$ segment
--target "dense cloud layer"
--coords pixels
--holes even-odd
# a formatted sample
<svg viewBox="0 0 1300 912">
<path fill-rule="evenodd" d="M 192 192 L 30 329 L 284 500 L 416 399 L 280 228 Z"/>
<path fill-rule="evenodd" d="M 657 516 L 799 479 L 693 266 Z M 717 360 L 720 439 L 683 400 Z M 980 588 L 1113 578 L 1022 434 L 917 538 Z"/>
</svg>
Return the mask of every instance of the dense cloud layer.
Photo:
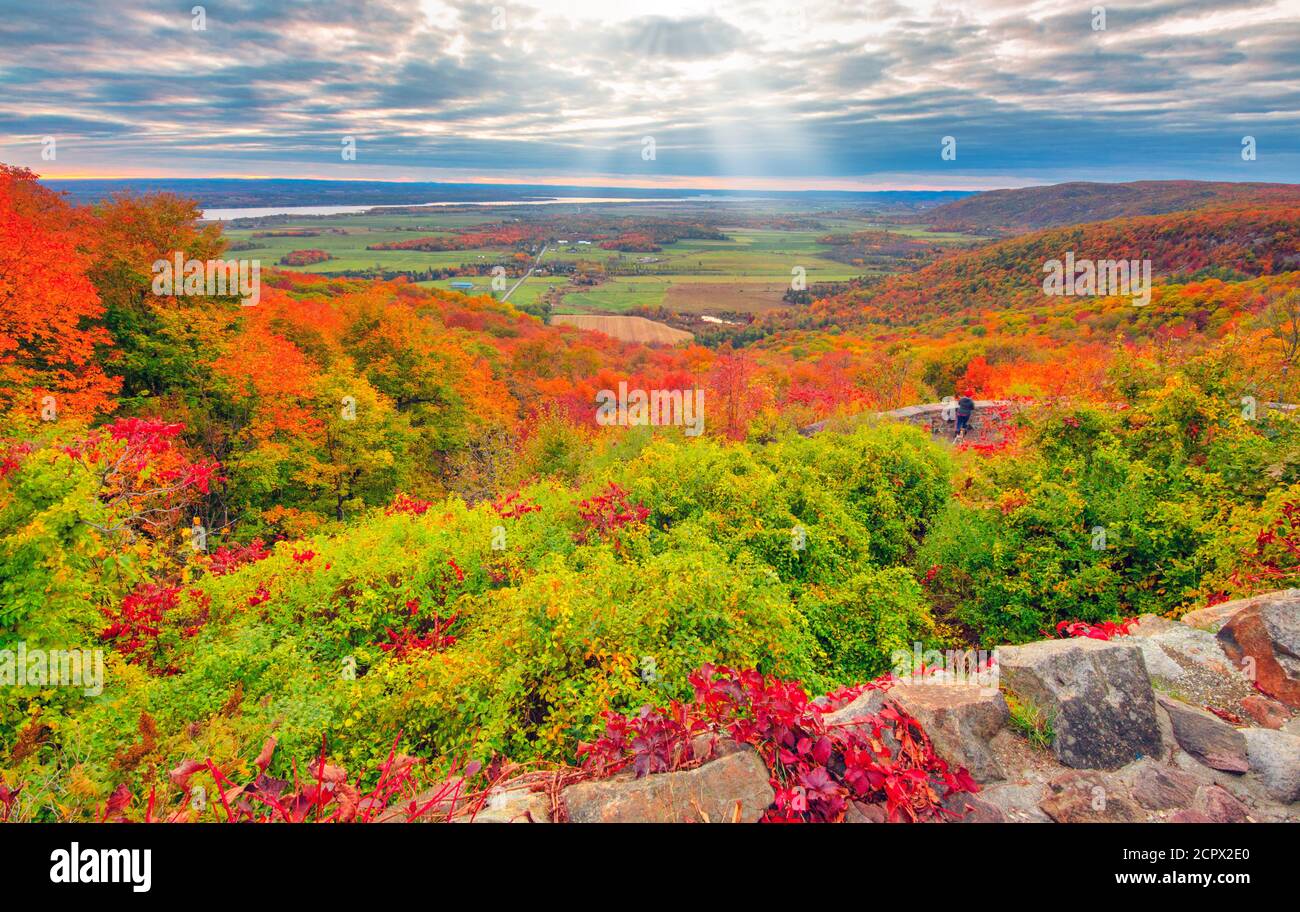
<svg viewBox="0 0 1300 912">
<path fill-rule="evenodd" d="M 1107 6 L 1105 30 L 1094 30 L 1093 3 L 959 2 L 721 2 L 711 6 L 662 0 L 548 2 L 373 0 L 217 0 L 204 4 L 206 29 L 195 30 L 190 0 L 0 0 L 0 160 L 28 164 L 47 174 L 261 174 L 278 176 L 536 179 L 609 176 L 640 183 L 692 177 L 699 185 L 814 179 L 846 185 L 994 186 L 1064 178 L 1197 177 L 1248 180 L 1293 180 L 1300 171 L 1300 19 L 1293 0 L 1158 0 Z M 1241 160 L 1244 135 L 1257 137 L 1259 160 Z M 356 162 L 340 159 L 343 136 L 357 137 Z M 940 160 L 943 136 L 957 139 L 957 160 Z M 57 139 L 56 161 L 40 160 L 45 135 Z M 642 156 L 646 136 L 655 138 L 655 158 Z"/>
</svg>

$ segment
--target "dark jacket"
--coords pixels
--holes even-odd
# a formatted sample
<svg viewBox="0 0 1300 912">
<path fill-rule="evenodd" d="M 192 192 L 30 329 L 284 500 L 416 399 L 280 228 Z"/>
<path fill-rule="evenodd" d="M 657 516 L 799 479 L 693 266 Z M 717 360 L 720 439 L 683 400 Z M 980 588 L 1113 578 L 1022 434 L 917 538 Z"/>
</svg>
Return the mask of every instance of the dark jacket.
<svg viewBox="0 0 1300 912">
<path fill-rule="evenodd" d="M 971 398 L 964 396 L 958 400 L 956 411 L 957 415 L 969 417 L 975 411 L 975 403 Z"/>
</svg>

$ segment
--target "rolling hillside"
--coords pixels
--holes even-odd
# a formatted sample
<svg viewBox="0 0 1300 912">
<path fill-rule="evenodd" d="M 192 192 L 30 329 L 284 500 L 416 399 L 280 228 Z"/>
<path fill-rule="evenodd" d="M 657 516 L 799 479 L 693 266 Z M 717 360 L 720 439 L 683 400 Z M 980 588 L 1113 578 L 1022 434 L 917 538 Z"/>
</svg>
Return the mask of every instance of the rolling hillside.
<svg viewBox="0 0 1300 912">
<path fill-rule="evenodd" d="M 1225 206 L 1263 206 L 1300 203 L 1300 186 L 1292 184 L 1238 183 L 1187 181 L 1142 181 L 1122 184 L 1076 182 L 1029 188 L 990 191 L 939 206 L 928 213 L 927 220 L 936 230 L 989 233 L 1020 233 L 1046 228 L 1123 218 L 1155 215 Z"/>
<path fill-rule="evenodd" d="M 1264 209 L 1208 210 L 1114 220 L 1035 232 L 951 256 L 909 274 L 891 277 L 874 286 L 815 303 L 811 313 L 845 323 L 879 322 L 909 325 L 940 314 L 978 313 L 984 310 L 1041 307 L 1045 302 L 1043 264 L 1072 252 L 1077 259 L 1151 259 L 1152 281 L 1198 277 L 1217 277 L 1232 280 L 1300 270 L 1300 206 L 1282 206 Z"/>
</svg>

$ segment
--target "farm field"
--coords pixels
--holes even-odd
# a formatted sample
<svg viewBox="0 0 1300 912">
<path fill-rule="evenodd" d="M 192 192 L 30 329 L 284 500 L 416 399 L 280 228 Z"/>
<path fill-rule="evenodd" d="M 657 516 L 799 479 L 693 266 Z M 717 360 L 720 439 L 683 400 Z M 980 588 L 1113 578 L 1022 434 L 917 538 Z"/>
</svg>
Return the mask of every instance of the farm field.
<svg viewBox="0 0 1300 912">
<path fill-rule="evenodd" d="M 739 281 L 728 275 L 706 276 L 687 275 L 668 277 L 619 277 L 590 290 L 566 293 L 554 313 L 623 313 L 639 308 L 665 308 L 681 314 L 755 313 L 790 306 L 782 299 L 789 281 Z M 823 278 L 823 282 L 847 279 Z"/>
<path fill-rule="evenodd" d="M 509 302 L 542 318 L 550 314 L 623 314 L 642 309 L 666 309 L 687 316 L 758 313 L 791 306 L 782 298 L 796 276 L 808 284 L 845 282 L 891 270 L 877 266 L 854 265 L 831 258 L 824 238 L 882 229 L 943 244 L 969 243 L 970 236 L 926 231 L 920 227 L 884 225 L 873 213 L 830 211 L 792 221 L 790 227 L 772 227 L 773 207 L 736 206 L 720 209 L 716 204 L 656 203 L 630 208 L 622 205 L 554 206 L 541 213 L 535 207 L 447 208 L 312 216 L 278 216 L 223 224 L 232 252 L 283 269 L 327 275 L 404 275 L 421 285 L 453 291 L 452 283 L 472 282 L 471 295 L 502 293 L 491 288 L 491 269 L 505 266 L 509 288 L 537 254 L 537 245 L 504 242 L 514 226 L 543 226 L 550 239 L 539 270 L 515 290 Z M 723 237 L 683 237 L 660 244 L 658 250 L 612 250 L 584 237 L 584 227 L 625 224 L 627 218 L 712 224 Z M 502 243 L 447 250 L 369 249 L 434 237 L 452 243 L 466 230 L 504 235 Z M 281 266 L 282 257 L 299 250 L 323 250 L 332 258 L 307 265 Z M 575 272 L 589 276 L 586 284 L 572 282 Z"/>
<path fill-rule="evenodd" d="M 553 316 L 551 323 L 574 326 L 581 329 L 596 331 L 620 340 L 640 344 L 666 344 L 671 345 L 690 341 L 695 337 L 691 333 L 640 317 L 632 316 L 574 314 Z"/>
<path fill-rule="evenodd" d="M 547 291 L 567 284 L 565 277 L 549 276 L 529 277 L 510 296 L 509 303 L 521 308 L 538 304 Z M 501 294 L 492 290 L 490 276 L 472 276 L 416 282 L 423 287 L 437 288 L 448 291 L 456 291 L 473 296 L 490 295 L 500 298 Z M 473 282 L 473 289 L 453 288 L 453 283 Z M 507 289 L 513 286 L 517 280 L 512 278 L 507 281 Z"/>
<path fill-rule="evenodd" d="M 788 306 L 783 299 L 788 283 L 736 282 L 678 282 L 668 287 L 665 297 L 664 306 L 676 312 L 694 314 L 711 314 L 720 310 L 732 313 L 759 313 Z"/>
</svg>

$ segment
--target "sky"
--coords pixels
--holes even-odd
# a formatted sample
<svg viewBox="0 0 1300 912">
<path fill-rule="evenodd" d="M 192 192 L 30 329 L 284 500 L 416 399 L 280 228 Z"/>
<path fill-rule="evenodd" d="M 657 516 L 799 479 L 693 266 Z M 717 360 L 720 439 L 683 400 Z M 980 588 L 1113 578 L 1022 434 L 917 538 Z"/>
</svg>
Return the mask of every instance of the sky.
<svg viewBox="0 0 1300 912">
<path fill-rule="evenodd" d="M 1077 180 L 1195 179 L 1300 181 L 1300 0 L 1151 0 L 1070 2 L 882 0 L 682 2 L 675 0 L 310 0 L 0 0 L 0 161 L 32 168 L 47 177 L 298 177 L 746 189 L 983 189 Z M 1242 158 L 1246 136 L 1254 137 L 1254 160 Z M 343 157 L 350 136 L 356 157 Z"/>
</svg>

